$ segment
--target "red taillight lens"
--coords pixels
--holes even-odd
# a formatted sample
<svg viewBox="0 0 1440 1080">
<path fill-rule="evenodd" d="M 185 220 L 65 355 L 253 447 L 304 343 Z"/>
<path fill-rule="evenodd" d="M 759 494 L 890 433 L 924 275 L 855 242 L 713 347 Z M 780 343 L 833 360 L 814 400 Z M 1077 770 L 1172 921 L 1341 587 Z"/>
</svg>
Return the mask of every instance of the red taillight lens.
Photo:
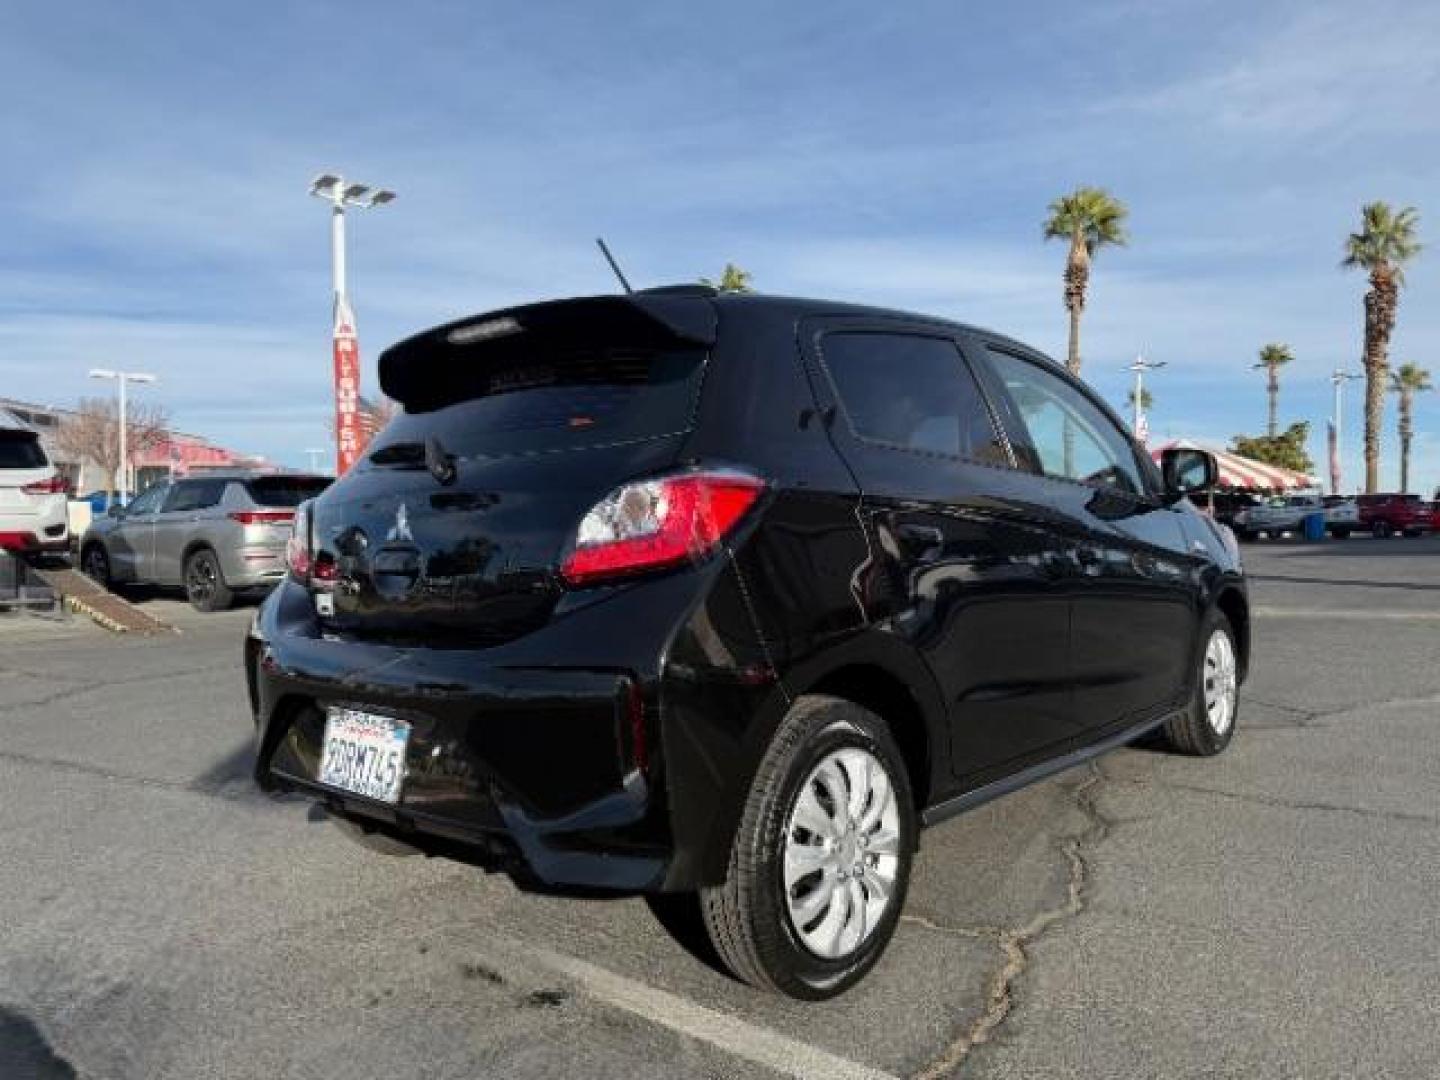
<svg viewBox="0 0 1440 1080">
<path fill-rule="evenodd" d="M 70 490 L 68 482 L 62 477 L 57 475 L 51 478 L 22 486 L 22 491 L 29 494 L 66 494 Z"/>
<path fill-rule="evenodd" d="M 627 484 L 610 493 L 586 514 L 580 525 L 574 549 L 561 568 L 562 577 L 571 584 L 587 584 L 600 579 L 672 566 L 701 558 L 710 553 L 759 498 L 765 487 L 761 480 L 743 473 L 723 471 L 689 473 Z"/>
<path fill-rule="evenodd" d="M 287 510 L 282 511 L 235 511 L 228 514 L 229 518 L 243 525 L 287 524 L 295 521 L 295 512 Z"/>
<path fill-rule="evenodd" d="M 308 505 L 303 504 L 292 514 L 292 532 L 286 544 L 286 565 L 296 579 L 303 583 L 308 581 L 312 566 L 310 542 L 310 517 Z"/>
</svg>

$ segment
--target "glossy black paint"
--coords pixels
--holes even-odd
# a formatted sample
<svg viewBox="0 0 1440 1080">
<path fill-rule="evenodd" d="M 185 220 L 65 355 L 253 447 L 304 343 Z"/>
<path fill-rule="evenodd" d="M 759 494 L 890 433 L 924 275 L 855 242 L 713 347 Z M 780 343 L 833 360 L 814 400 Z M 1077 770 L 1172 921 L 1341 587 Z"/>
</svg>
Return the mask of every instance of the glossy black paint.
<svg viewBox="0 0 1440 1080">
<path fill-rule="evenodd" d="M 797 696 L 836 692 L 876 710 L 894 730 L 928 821 L 986 799 L 1152 727 L 1187 697 L 1200 618 L 1218 603 L 1236 624 L 1244 660 L 1249 648 L 1244 577 L 1222 534 L 1185 502 L 1166 495 L 1158 472 L 1139 454 L 1150 490 L 1136 498 L 1025 472 L 1024 433 L 1007 420 L 1003 388 L 985 366 L 985 332 L 923 317 L 818 301 L 686 292 L 559 302 L 460 321 L 413 338 L 381 358 L 386 390 L 408 404 L 433 405 L 445 334 L 489 319 L 537 317 L 552 334 L 616 334 L 709 349 L 702 390 L 689 429 L 621 445 L 511 458 L 458 457 L 443 484 L 427 469 L 358 468 L 314 503 L 315 549 L 336 566 L 335 615 L 321 618 L 305 585 L 287 580 L 263 605 L 245 650 L 263 787 L 307 791 L 341 813 L 427 848 L 445 843 L 548 888 L 685 889 L 722 880 L 741 805 L 771 734 Z M 824 335 L 838 327 L 923 333 L 948 338 L 982 387 L 1009 455 L 1002 466 L 867 444 L 851 431 L 824 364 Z M 701 464 L 741 465 L 767 479 L 768 491 L 719 552 L 697 565 L 606 586 L 566 588 L 556 572 L 583 513 L 619 482 Z M 395 809 L 367 803 L 314 783 L 323 706 L 348 703 L 412 721 L 405 793 Z"/>
</svg>

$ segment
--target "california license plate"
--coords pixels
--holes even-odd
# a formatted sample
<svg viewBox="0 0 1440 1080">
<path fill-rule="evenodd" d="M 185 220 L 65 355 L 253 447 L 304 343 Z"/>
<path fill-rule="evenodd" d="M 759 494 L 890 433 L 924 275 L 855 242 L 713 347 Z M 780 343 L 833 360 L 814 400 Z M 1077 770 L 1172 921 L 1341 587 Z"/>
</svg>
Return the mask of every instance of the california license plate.
<svg viewBox="0 0 1440 1080">
<path fill-rule="evenodd" d="M 319 775 L 320 783 L 378 801 L 393 804 L 399 802 L 405 769 L 405 756 L 411 725 L 398 719 L 348 708 L 330 707 L 327 711 Z"/>
</svg>

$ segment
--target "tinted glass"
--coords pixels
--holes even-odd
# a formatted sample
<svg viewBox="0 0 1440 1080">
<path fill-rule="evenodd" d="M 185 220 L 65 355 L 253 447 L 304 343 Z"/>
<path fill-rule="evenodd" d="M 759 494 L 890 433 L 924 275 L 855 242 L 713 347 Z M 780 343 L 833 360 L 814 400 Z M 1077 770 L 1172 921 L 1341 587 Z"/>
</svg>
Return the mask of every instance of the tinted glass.
<svg viewBox="0 0 1440 1080">
<path fill-rule="evenodd" d="M 194 511 L 214 507 L 220 502 L 226 484 L 225 480 L 191 480 L 181 482 L 173 486 L 164 506 L 164 512 Z"/>
<path fill-rule="evenodd" d="M 902 334 L 842 331 L 822 338 L 821 355 L 853 431 L 858 437 L 893 447 L 958 456 L 994 465 L 1009 466 L 1009 455 L 995 427 L 980 390 L 954 343 L 945 339 Z"/>
<path fill-rule="evenodd" d="M 285 476 L 273 476 L 246 481 L 243 486 L 253 502 L 260 506 L 286 508 L 297 507 L 300 503 L 321 493 L 330 485 L 331 479 L 322 477 Z"/>
<path fill-rule="evenodd" d="M 1088 397 L 1058 376 L 1025 359 L 992 348 L 987 350 L 992 364 L 1006 388 L 1038 458 L 1038 468 L 1047 475 L 1137 494 L 1144 493 L 1145 487 L 1130 440 Z"/>
<path fill-rule="evenodd" d="M 516 358 L 471 374 L 464 399 L 429 412 L 403 413 L 394 419 L 377 439 L 368 461 L 378 465 L 415 465 L 428 438 L 438 438 L 446 452 L 458 456 L 500 456 L 636 441 L 690 429 L 706 360 L 703 350 L 651 352 L 623 349 L 596 349 Z M 456 364 L 469 359 L 457 354 Z"/>
<path fill-rule="evenodd" d="M 32 469 L 45 467 L 48 463 L 37 436 L 32 432 L 0 432 L 0 468 L 9 469 Z"/>
<path fill-rule="evenodd" d="M 149 488 L 130 503 L 127 511 L 132 515 L 153 513 L 157 511 L 168 487 L 165 483 Z"/>
</svg>

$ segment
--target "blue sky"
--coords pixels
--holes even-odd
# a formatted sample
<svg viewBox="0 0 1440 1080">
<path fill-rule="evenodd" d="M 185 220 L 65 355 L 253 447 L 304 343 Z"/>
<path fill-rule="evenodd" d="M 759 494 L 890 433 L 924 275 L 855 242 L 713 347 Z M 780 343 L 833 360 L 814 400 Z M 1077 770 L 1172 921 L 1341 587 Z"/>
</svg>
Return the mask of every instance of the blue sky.
<svg viewBox="0 0 1440 1080">
<path fill-rule="evenodd" d="M 1062 245 L 1041 243 L 1040 222 L 1049 199 L 1081 182 L 1107 186 L 1130 205 L 1132 244 L 1099 257 L 1084 332 L 1085 375 L 1120 404 L 1137 350 L 1169 364 L 1154 380 L 1153 432 L 1222 440 L 1264 427 L 1263 374 L 1249 368 L 1261 343 L 1289 341 L 1299 357 L 1284 373 L 1281 420 L 1311 419 L 1319 461 L 1334 366 L 1358 367 L 1364 278 L 1338 270 L 1342 242 L 1368 199 L 1419 206 L 1423 237 L 1440 233 L 1440 6 L 1415 2 L 1222 4 L 1169 0 L 1074 4 L 459 3 L 143 4 L 8 4 L 0 18 L 0 148 L 7 184 L 0 239 L 0 395 L 64 404 L 100 388 L 84 374 L 96 362 L 159 372 L 153 394 L 183 428 L 296 465 L 328 439 L 330 303 L 326 213 L 304 188 L 324 168 L 396 188 L 397 203 L 351 220 L 352 288 L 370 390 L 382 346 L 426 325 L 516 301 L 614 288 L 591 240 L 605 234 L 635 282 L 689 280 L 738 261 L 766 291 L 891 303 L 998 328 L 1063 356 Z M 1440 371 L 1440 248 L 1411 269 L 1391 354 Z M 1440 483 L 1440 393 L 1418 407 L 1415 479 L 1428 491 Z M 1360 391 L 1352 384 L 1345 417 L 1347 484 L 1359 478 Z M 1386 416 L 1385 484 L 1397 479 L 1393 400 Z"/>
</svg>

